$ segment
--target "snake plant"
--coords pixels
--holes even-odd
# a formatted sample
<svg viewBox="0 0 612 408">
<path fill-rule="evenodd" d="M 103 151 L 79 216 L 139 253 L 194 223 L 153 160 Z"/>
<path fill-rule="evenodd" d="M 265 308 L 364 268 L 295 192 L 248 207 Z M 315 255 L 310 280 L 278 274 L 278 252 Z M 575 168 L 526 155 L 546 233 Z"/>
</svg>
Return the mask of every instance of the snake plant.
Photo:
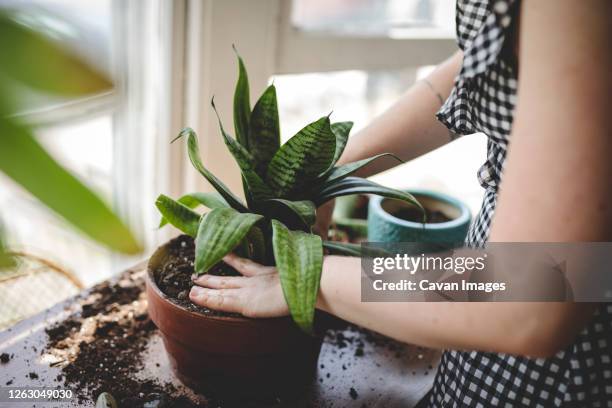
<svg viewBox="0 0 612 408">
<path fill-rule="evenodd" d="M 193 166 L 215 189 L 217 193 L 191 193 L 174 200 L 164 195 L 158 197 L 156 205 L 162 215 L 161 227 L 168 222 L 195 239 L 195 274 L 205 274 L 230 251 L 237 251 L 263 264 L 276 265 L 284 294 L 293 320 L 304 331 L 311 333 L 323 259 L 323 248 L 355 255 L 359 246 L 323 242 L 320 237 L 312 232 L 317 207 L 336 197 L 355 194 L 375 194 L 408 202 L 421 208 L 415 198 L 408 193 L 385 187 L 368 180 L 351 176 L 359 169 L 387 153 L 340 166 L 336 164 L 346 146 L 352 122 L 331 123 L 330 116 L 324 116 L 307 125 L 281 146 L 276 92 L 274 84 L 267 87 L 251 110 L 248 79 L 243 59 L 237 54 L 239 68 L 233 108 L 235 139 L 226 131 L 212 100 L 211 105 L 217 116 L 221 135 L 241 171 L 246 202 L 244 202 L 204 166 L 199 155 L 197 134 L 190 128 L 183 129 L 176 139 L 186 138 L 188 155 Z M 193 210 L 201 204 L 210 210 L 204 215 Z"/>
</svg>

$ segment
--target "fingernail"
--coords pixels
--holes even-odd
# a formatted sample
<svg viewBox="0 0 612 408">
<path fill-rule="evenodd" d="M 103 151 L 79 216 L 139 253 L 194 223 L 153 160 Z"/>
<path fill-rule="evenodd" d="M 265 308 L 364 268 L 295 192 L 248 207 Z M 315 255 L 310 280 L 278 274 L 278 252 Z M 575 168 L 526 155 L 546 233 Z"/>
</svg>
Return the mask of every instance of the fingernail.
<svg viewBox="0 0 612 408">
<path fill-rule="evenodd" d="M 191 275 L 191 279 L 194 280 L 195 280 L 200 276 L 198 275 L 194 273 L 194 274 Z"/>
<path fill-rule="evenodd" d="M 191 288 L 190 295 L 197 296 L 199 296 L 203 294 L 204 293 L 204 289 L 198 286 L 194 286 Z"/>
</svg>

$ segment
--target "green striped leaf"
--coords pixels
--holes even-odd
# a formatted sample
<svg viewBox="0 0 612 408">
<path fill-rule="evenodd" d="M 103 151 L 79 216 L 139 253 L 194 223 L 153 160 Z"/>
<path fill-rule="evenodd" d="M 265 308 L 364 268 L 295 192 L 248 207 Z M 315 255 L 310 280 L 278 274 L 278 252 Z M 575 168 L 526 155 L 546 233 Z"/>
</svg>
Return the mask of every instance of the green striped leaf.
<svg viewBox="0 0 612 408">
<path fill-rule="evenodd" d="M 210 209 L 219 208 L 230 207 L 227 203 L 218 193 L 214 192 L 196 192 L 182 195 L 177 201 L 191 209 L 194 209 L 201 205 L 202 205 Z M 163 216 L 160 221 L 159 228 L 160 228 L 167 224 L 168 222 Z"/>
<path fill-rule="evenodd" d="M 186 205 L 165 195 L 161 194 L 157 199 L 155 204 L 166 222 L 171 224 L 181 231 L 190 236 L 195 237 L 197 233 L 201 215 L 194 211 Z"/>
<path fill-rule="evenodd" d="M 98 242 L 120 252 L 131 254 L 139 253 L 142 249 L 128 228 L 111 210 L 103 201 L 75 177 L 56 162 L 42 147 L 27 128 L 5 119 L 0 119 L 0 170 L 29 192 L 44 204 L 86 235 Z"/>
<path fill-rule="evenodd" d="M 213 99 L 211 103 L 218 120 L 220 130 L 226 145 L 240 168 L 244 180 L 248 188 L 244 193 L 249 200 L 259 201 L 273 197 L 272 191 L 264 182 L 257 173 L 255 169 L 253 156 L 239 143 L 228 134 L 224 129 Z"/>
<path fill-rule="evenodd" d="M 315 179 L 331 165 L 335 153 L 336 139 L 331 129 L 329 117 L 324 117 L 306 126 L 290 139 L 276 152 L 269 165 L 266 177 L 267 184 L 274 190 L 278 197 L 287 198 L 293 193 L 298 191 L 302 186 L 307 185 Z"/>
<path fill-rule="evenodd" d="M 271 160 L 280 147 L 280 131 L 276 92 L 274 85 L 270 85 L 261 96 L 254 107 L 250 117 L 249 140 L 250 151 L 253 156 L 257 173 L 262 177 L 265 177 L 265 173 L 268 165 Z"/>
<path fill-rule="evenodd" d="M 226 185 L 207 169 L 203 165 L 200 157 L 198 141 L 196 133 L 190 128 L 184 128 L 172 142 L 173 142 L 183 137 L 187 137 L 188 154 L 191 162 L 194 167 L 219 193 L 231 207 L 241 212 L 248 212 L 248 208 L 244 205 L 238 197 L 232 193 L 230 189 Z"/>
<path fill-rule="evenodd" d="M 292 229 L 299 229 L 309 231 L 311 227 L 314 223 L 316 218 L 316 208 L 313 202 L 308 200 L 293 201 L 282 199 L 271 199 L 263 202 L 262 205 L 263 212 L 270 218 L 274 218 L 281 221 Z"/>
<path fill-rule="evenodd" d="M 345 148 L 348 141 L 349 135 L 353 125 L 353 122 L 348 121 L 346 122 L 338 122 L 331 125 L 332 133 L 333 131 L 336 141 L 336 146 L 333 160 L 331 168 L 338 161 L 342 154 Z"/>
<path fill-rule="evenodd" d="M 237 51 L 235 45 L 233 48 L 238 60 L 238 79 L 235 87 L 233 112 L 234 114 L 234 124 L 236 136 L 239 142 L 245 149 L 250 150 L 248 131 L 249 133 L 249 122 L 251 113 L 249 84 L 247 72 L 243 61 Z"/>
<path fill-rule="evenodd" d="M 206 272 L 223 258 L 227 254 L 233 250 L 247 235 L 251 229 L 257 222 L 263 218 L 261 215 L 249 213 L 240 213 L 233 209 L 229 208 L 218 208 L 212 210 L 201 219 L 195 242 L 195 273 L 201 274 Z"/>
<path fill-rule="evenodd" d="M 425 214 L 424 209 L 414 196 L 406 192 L 382 186 L 369 180 L 356 177 L 347 177 L 347 178 L 337 181 L 325 187 L 316 194 L 314 201 L 317 207 L 329 200 L 341 196 L 357 194 L 374 194 L 385 197 L 404 201 L 416 206 Z"/>
<path fill-rule="evenodd" d="M 323 184 L 328 185 L 335 181 L 340 180 L 347 177 L 376 160 L 383 157 L 388 156 L 392 157 L 398 160 L 398 162 L 403 163 L 403 161 L 396 156 L 392 154 L 388 153 L 384 153 L 375 156 L 357 161 L 333 168 L 331 172 L 327 176 Z"/>
<path fill-rule="evenodd" d="M 317 235 L 298 231 L 291 231 L 280 222 L 272 219 L 273 237 L 273 248 L 276 264 L 285 298 L 294 322 L 305 332 L 312 333 L 316 301 L 318 293 L 322 269 L 323 255 L 321 238 Z"/>
</svg>

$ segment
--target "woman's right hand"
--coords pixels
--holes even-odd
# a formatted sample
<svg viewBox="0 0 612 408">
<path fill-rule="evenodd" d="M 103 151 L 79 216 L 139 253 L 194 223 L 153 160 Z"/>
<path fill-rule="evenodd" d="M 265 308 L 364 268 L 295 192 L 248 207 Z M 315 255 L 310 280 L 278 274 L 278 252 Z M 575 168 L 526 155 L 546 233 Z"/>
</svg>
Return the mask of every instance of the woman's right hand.
<svg viewBox="0 0 612 408">
<path fill-rule="evenodd" d="M 314 232 L 320 236 L 324 240 L 328 240 L 328 231 L 330 226 L 335 205 L 335 200 L 330 200 L 317 208 L 316 216 L 316 220 L 314 226 Z"/>
</svg>

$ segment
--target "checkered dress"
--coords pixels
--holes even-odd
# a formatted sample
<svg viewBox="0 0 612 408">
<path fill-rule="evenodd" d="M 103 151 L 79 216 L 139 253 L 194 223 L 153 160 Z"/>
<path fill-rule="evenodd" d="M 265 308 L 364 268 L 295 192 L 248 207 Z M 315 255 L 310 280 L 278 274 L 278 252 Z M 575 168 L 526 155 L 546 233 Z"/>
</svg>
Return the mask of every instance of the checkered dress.
<svg viewBox="0 0 612 408">
<path fill-rule="evenodd" d="M 446 351 L 443 355 L 430 396 L 429 405 L 433 407 L 514 407 L 518 406 L 543 407 L 612 407 L 612 303 L 600 307 L 590 324 L 579 334 L 574 343 L 553 357 L 545 359 L 533 359 L 511 355 L 480 352 Z M 464 53 L 464 61 L 451 94 L 436 116 L 457 136 L 481 132 L 488 136 L 487 159 L 478 172 L 478 180 L 485 190 L 484 202 L 465 240 L 469 246 L 483 246 L 488 239 L 491 220 L 495 209 L 498 187 L 501 181 L 516 100 L 517 78 L 514 57 L 514 22 L 519 6 L 519 0 L 458 0 L 456 18 L 458 42 Z"/>
</svg>

